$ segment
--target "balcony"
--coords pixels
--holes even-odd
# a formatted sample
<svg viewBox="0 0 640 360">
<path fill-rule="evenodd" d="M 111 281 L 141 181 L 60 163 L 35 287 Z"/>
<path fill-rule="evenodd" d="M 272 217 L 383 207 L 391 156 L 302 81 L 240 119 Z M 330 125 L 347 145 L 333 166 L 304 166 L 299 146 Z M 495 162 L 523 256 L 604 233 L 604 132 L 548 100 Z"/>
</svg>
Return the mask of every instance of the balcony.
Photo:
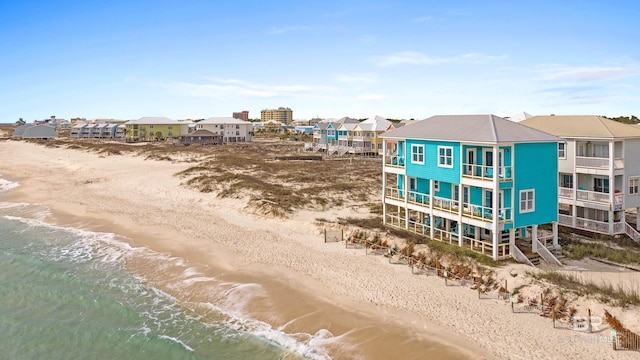
<svg viewBox="0 0 640 360">
<path fill-rule="evenodd" d="M 430 202 L 430 195 L 421 193 L 414 191 L 409 191 L 409 195 L 408 202 L 410 203 L 428 207 Z"/>
<path fill-rule="evenodd" d="M 576 156 L 576 167 L 581 167 L 595 169 L 609 169 L 611 166 L 609 158 L 592 157 Z M 624 168 L 624 162 L 623 158 L 615 158 L 613 162 L 614 168 L 616 170 Z"/>
<path fill-rule="evenodd" d="M 430 206 L 434 209 L 453 214 L 458 214 L 460 205 L 460 201 L 456 200 L 433 196 L 415 191 L 408 191 L 409 197 L 406 202 L 426 207 Z M 492 208 L 468 203 L 463 203 L 463 216 L 465 217 L 487 222 L 492 222 L 494 212 Z M 404 190 L 393 187 L 387 187 L 385 190 L 385 198 L 400 201 L 404 201 Z M 498 222 L 503 223 L 512 221 L 512 208 L 501 208 L 498 213 Z"/>
<path fill-rule="evenodd" d="M 429 237 L 431 228 L 429 223 L 420 223 L 410 219 L 408 228 L 406 228 L 406 219 L 402 211 L 399 213 L 387 213 L 385 219 L 385 225 L 394 227 L 427 237 Z M 493 250 L 494 246 L 491 240 L 485 239 L 477 239 L 467 234 L 467 228 L 465 224 L 462 236 L 462 247 L 466 248 L 478 253 L 491 257 L 493 256 Z M 434 234 L 433 240 L 449 243 L 453 246 L 459 246 L 459 232 L 457 227 L 452 228 L 451 231 L 447 231 L 437 226 L 433 228 Z M 511 257 L 508 242 L 502 242 L 497 244 L 497 253 L 498 259 L 506 259 Z"/>
<path fill-rule="evenodd" d="M 571 199 L 575 198 L 574 197 L 574 189 L 572 188 L 559 187 L 558 192 L 558 196 L 562 198 Z"/>
<path fill-rule="evenodd" d="M 494 167 L 492 166 L 479 165 L 475 164 L 463 163 L 463 177 L 492 181 L 494 174 Z M 512 173 L 511 166 L 502 166 L 498 168 L 498 176 L 500 181 L 507 181 L 512 179 Z"/>
<path fill-rule="evenodd" d="M 577 189 L 576 194 L 577 200 L 596 203 L 607 204 L 611 203 L 610 198 L 610 193 L 597 192 L 584 190 L 585 189 Z M 558 187 L 558 196 L 561 198 L 573 200 L 574 198 L 574 189 L 572 188 Z M 614 192 L 613 203 L 615 210 L 621 210 L 624 205 L 624 194 L 619 192 Z"/>
<path fill-rule="evenodd" d="M 388 166 L 403 168 L 405 167 L 405 161 L 404 156 L 400 155 L 400 156 L 396 155 L 392 156 L 388 155 L 384 157 L 385 161 L 385 165 Z"/>
</svg>

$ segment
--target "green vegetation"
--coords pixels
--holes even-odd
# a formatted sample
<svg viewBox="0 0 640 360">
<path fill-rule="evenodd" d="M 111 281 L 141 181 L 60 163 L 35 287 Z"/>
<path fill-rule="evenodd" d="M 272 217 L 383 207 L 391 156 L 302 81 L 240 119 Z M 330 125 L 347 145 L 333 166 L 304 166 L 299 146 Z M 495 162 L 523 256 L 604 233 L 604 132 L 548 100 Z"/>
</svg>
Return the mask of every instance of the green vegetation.
<svg viewBox="0 0 640 360">
<path fill-rule="evenodd" d="M 606 260 L 625 265 L 640 264 L 640 244 L 625 236 L 621 237 L 616 237 L 604 235 L 598 235 L 591 239 L 574 236 L 570 231 L 565 229 L 560 231 L 561 244 L 565 255 L 572 259 L 579 260 L 592 257 Z"/>
<path fill-rule="evenodd" d="M 537 279 L 543 279 L 564 289 L 575 293 L 579 296 L 594 296 L 604 303 L 612 303 L 617 306 L 626 307 L 630 305 L 640 305 L 640 293 L 636 290 L 629 290 L 625 289 L 620 285 L 614 286 L 610 283 L 599 285 L 592 282 L 581 282 L 575 275 L 551 271 L 534 274 L 530 273 L 528 274 Z"/>
<path fill-rule="evenodd" d="M 602 243 L 574 243 L 569 245 L 568 253 L 572 259 L 582 259 L 592 257 L 608 260 L 620 264 L 636 264 L 640 263 L 640 252 L 636 251 L 632 248 L 613 248 Z"/>
<path fill-rule="evenodd" d="M 640 123 L 640 119 L 634 115 L 629 116 L 609 117 L 604 116 L 602 117 L 627 124 L 636 124 Z"/>
</svg>

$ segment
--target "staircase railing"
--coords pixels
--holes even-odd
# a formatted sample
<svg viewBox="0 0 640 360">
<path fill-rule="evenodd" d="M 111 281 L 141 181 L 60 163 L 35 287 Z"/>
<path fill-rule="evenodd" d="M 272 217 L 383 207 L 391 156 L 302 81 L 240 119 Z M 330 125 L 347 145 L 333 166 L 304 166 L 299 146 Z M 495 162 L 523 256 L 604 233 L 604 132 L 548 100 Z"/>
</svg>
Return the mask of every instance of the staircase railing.
<svg viewBox="0 0 640 360">
<path fill-rule="evenodd" d="M 640 233 L 632 226 L 628 223 L 626 221 L 624 222 L 625 226 L 625 233 L 633 240 L 637 242 L 640 242 Z"/>
<path fill-rule="evenodd" d="M 516 244 L 512 244 L 511 249 L 511 254 L 514 259 L 518 262 L 521 263 L 525 263 L 533 267 L 535 267 L 535 266 L 524 254 L 517 246 Z"/>
<path fill-rule="evenodd" d="M 536 243 L 537 250 L 535 251 L 548 263 L 554 263 L 560 266 L 563 266 L 563 264 L 539 241 L 537 239 L 533 239 Z"/>
</svg>

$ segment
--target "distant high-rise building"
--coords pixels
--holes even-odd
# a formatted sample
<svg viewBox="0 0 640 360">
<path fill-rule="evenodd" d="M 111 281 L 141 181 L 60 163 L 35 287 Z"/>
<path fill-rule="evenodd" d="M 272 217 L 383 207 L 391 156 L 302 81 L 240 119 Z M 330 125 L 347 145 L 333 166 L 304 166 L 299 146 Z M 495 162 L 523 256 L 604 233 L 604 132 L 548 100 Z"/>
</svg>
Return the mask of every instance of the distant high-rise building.
<svg viewBox="0 0 640 360">
<path fill-rule="evenodd" d="M 277 109 L 265 109 L 261 111 L 261 121 L 266 122 L 271 120 L 275 120 L 287 125 L 292 124 L 292 110 L 289 108 L 280 107 Z"/>
<path fill-rule="evenodd" d="M 249 111 L 245 110 L 244 111 L 238 112 L 233 112 L 232 118 L 233 116 L 233 118 L 242 120 L 247 121 L 249 120 Z"/>
</svg>

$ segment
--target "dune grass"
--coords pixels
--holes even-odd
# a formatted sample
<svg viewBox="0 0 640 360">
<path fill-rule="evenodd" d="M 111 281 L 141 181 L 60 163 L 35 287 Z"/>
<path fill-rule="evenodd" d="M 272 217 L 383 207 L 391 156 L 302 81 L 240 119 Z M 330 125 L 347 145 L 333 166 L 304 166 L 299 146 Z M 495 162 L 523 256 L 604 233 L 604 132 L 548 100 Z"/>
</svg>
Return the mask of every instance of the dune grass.
<svg viewBox="0 0 640 360">
<path fill-rule="evenodd" d="M 543 279 L 564 289 L 575 293 L 580 296 L 594 296 L 604 303 L 611 303 L 618 306 L 625 307 L 632 305 L 640 305 L 640 291 L 626 289 L 619 285 L 615 286 L 611 283 L 597 284 L 593 282 L 584 282 L 579 279 L 573 274 L 564 273 L 553 271 L 534 273 L 528 273 L 536 279 Z"/>
</svg>

